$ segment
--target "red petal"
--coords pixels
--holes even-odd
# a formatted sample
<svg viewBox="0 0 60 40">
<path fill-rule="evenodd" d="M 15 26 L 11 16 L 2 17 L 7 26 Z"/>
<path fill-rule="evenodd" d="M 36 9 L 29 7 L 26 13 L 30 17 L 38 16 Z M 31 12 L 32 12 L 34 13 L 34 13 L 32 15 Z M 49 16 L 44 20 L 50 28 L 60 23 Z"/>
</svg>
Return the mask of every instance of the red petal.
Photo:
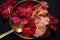
<svg viewBox="0 0 60 40">
<path fill-rule="evenodd" d="M 56 31 L 57 29 L 57 27 L 52 25 L 50 26 L 52 30 Z"/>
<path fill-rule="evenodd" d="M 59 23 L 58 20 L 58 19 L 51 15 L 50 18 L 50 28 L 54 30 L 55 32 L 57 29 L 57 24 Z"/>
<path fill-rule="evenodd" d="M 22 29 L 23 31 L 23 35 L 30 34 L 28 36 L 30 37 L 31 34 L 33 36 L 35 32 L 36 28 L 33 21 L 31 19 L 30 22 L 26 25 L 27 29 L 26 28 Z"/>
<path fill-rule="evenodd" d="M 13 17 L 12 20 L 14 24 L 16 24 L 20 22 L 20 19 L 17 17 Z"/>
</svg>

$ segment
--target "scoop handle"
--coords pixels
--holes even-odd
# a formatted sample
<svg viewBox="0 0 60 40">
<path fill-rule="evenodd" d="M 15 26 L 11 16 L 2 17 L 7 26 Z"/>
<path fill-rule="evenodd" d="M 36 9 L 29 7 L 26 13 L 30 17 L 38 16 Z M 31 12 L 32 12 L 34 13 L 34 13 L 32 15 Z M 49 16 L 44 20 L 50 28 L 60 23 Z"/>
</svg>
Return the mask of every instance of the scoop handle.
<svg viewBox="0 0 60 40">
<path fill-rule="evenodd" d="M 0 34 L 0 39 L 4 37 L 13 32 L 15 31 L 13 29 L 9 31 L 2 34 Z"/>
</svg>

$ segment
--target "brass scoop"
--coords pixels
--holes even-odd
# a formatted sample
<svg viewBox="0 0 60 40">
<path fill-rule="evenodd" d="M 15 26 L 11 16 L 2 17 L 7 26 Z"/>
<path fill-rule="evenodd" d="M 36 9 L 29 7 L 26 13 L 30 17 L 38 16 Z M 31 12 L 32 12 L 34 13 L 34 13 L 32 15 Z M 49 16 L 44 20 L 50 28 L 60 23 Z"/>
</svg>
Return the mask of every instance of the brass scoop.
<svg viewBox="0 0 60 40">
<path fill-rule="evenodd" d="M 0 34 L 0 39 L 11 33 L 15 31 L 18 33 L 22 32 L 22 28 L 18 28 L 20 27 L 13 29 L 9 31 L 2 34 Z"/>
</svg>

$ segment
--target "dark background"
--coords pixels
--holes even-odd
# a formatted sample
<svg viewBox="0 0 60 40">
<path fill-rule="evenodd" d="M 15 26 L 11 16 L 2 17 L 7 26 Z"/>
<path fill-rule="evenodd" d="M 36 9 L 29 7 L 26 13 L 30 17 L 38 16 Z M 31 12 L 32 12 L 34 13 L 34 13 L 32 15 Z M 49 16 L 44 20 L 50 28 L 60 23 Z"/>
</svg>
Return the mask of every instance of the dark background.
<svg viewBox="0 0 60 40">
<path fill-rule="evenodd" d="M 59 14 L 60 10 L 59 9 L 60 6 L 59 6 L 60 4 L 59 3 L 60 3 L 60 1 L 59 0 L 46 0 L 48 2 L 49 8 L 48 10 L 49 10 L 50 14 L 52 14 L 54 16 L 59 19 L 58 20 L 60 20 L 60 13 Z M 5 32 L 9 30 L 11 30 L 10 26 L 9 26 L 9 21 L 8 20 L 4 20 L 3 17 L 0 15 L 0 34 L 4 33 Z M 37 38 L 32 40 L 60 40 L 60 27 L 59 27 L 60 25 L 58 25 L 58 27 L 56 32 L 52 32 L 51 35 L 48 37 L 43 39 Z M 24 40 L 24 39 L 23 39 L 19 37 L 15 33 L 12 33 L 4 37 L 4 38 L 1 39 L 1 40 Z M 0 4 L 4 3 L 6 0 L 0 0 Z M 21 1 L 21 0 L 17 0 L 17 2 Z M 59 21 L 59 24 L 60 24 L 60 21 Z M 25 39 L 25 40 L 27 40 Z M 39 0 L 40 1 L 40 0 Z"/>
</svg>

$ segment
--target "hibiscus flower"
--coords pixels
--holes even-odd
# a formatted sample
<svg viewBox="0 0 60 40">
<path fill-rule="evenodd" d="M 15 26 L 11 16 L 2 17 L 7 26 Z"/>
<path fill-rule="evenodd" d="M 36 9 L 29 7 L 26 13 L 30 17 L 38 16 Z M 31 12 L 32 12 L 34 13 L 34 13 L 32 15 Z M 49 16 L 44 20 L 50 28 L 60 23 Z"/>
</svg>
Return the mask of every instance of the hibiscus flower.
<svg viewBox="0 0 60 40">
<path fill-rule="evenodd" d="M 11 1 L 13 0 L 7 0 L 6 3 L 1 4 L 1 11 L 0 11 L 2 16 L 3 16 L 4 19 L 8 19 L 9 17 L 10 12 L 13 8 L 16 3 L 16 1 L 15 0 Z"/>
</svg>

